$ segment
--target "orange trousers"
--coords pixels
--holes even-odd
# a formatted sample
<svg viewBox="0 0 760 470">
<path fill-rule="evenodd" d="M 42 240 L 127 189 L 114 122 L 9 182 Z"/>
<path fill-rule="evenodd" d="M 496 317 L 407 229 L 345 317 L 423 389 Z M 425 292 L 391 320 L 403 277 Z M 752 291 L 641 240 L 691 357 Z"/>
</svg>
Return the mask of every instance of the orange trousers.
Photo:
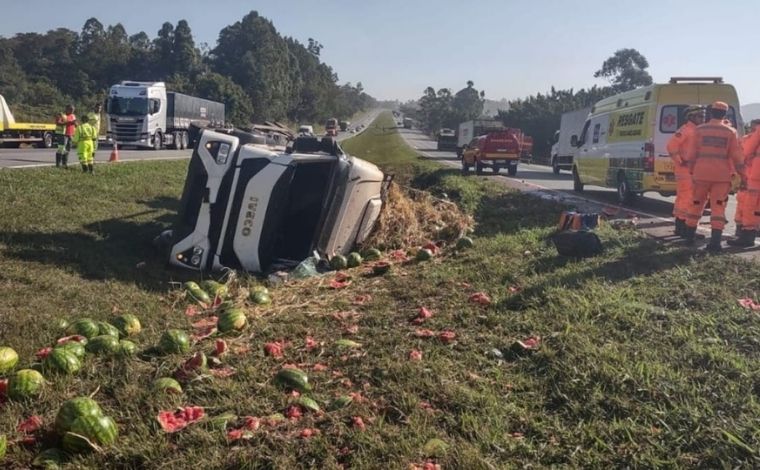
<svg viewBox="0 0 760 470">
<path fill-rule="evenodd" d="M 745 211 L 743 217 L 744 222 L 743 225 L 745 229 L 752 230 L 756 230 L 760 229 L 760 181 L 756 180 L 750 180 L 748 183 L 748 187 L 745 198 Z"/>
<path fill-rule="evenodd" d="M 692 201 L 686 221 L 686 225 L 690 227 L 697 227 L 708 198 L 711 202 L 711 228 L 717 230 L 723 230 L 727 221 L 725 217 L 726 204 L 728 200 L 728 194 L 731 186 L 731 182 L 723 182 L 701 181 L 695 180 L 693 183 L 693 194 Z"/>
<path fill-rule="evenodd" d="M 693 181 L 691 176 L 686 168 L 682 171 L 676 170 L 675 176 L 677 185 L 676 190 L 676 197 L 673 212 L 673 216 L 678 219 L 686 220 L 688 216 L 689 210 L 692 203 L 693 185 Z"/>
</svg>

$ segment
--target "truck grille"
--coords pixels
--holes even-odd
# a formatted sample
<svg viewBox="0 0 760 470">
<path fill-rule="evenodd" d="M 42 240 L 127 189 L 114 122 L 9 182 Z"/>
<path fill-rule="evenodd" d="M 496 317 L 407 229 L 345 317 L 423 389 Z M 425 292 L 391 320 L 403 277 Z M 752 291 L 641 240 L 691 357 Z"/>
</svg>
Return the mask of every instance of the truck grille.
<svg viewBox="0 0 760 470">
<path fill-rule="evenodd" d="M 118 122 L 112 121 L 111 126 L 113 137 L 118 141 L 139 141 L 142 125 L 142 120 L 135 122 Z"/>
</svg>

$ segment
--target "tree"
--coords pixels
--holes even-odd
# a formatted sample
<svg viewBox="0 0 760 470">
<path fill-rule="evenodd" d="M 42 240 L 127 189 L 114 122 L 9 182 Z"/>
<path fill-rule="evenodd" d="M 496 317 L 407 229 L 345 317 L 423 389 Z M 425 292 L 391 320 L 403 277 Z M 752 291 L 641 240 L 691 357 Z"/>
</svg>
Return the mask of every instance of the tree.
<svg viewBox="0 0 760 470">
<path fill-rule="evenodd" d="M 153 75 L 158 78 L 166 77 L 172 73 L 174 63 L 173 59 L 174 41 L 174 27 L 170 22 L 164 22 L 156 37 L 153 41 L 154 61 L 154 66 L 155 70 Z"/>
<path fill-rule="evenodd" d="M 602 77 L 608 80 L 612 85 L 613 89 L 617 92 L 629 91 L 641 86 L 647 86 L 653 83 L 652 77 L 646 70 L 649 66 L 647 59 L 635 49 L 629 48 L 617 50 L 614 55 L 605 60 L 600 69 L 594 73 L 594 77 Z"/>
<path fill-rule="evenodd" d="M 186 20 L 183 19 L 178 22 L 176 28 L 174 29 L 172 53 L 173 57 L 173 73 L 188 74 L 196 70 L 198 63 L 198 59 L 199 53 L 195 46 L 191 30 Z"/>
<path fill-rule="evenodd" d="M 457 92 L 454 97 L 452 107 L 458 121 L 463 122 L 475 119 L 481 116 L 483 112 L 485 92 L 478 92 L 474 87 L 474 81 L 467 81 L 467 87 Z"/>
<path fill-rule="evenodd" d="M 228 78 L 217 73 L 212 72 L 201 75 L 198 79 L 195 92 L 199 95 L 209 99 L 224 102 L 226 106 L 225 112 L 227 120 L 236 126 L 243 127 L 248 127 L 252 121 L 253 113 L 253 107 L 250 99 L 243 89 L 238 85 Z"/>
</svg>

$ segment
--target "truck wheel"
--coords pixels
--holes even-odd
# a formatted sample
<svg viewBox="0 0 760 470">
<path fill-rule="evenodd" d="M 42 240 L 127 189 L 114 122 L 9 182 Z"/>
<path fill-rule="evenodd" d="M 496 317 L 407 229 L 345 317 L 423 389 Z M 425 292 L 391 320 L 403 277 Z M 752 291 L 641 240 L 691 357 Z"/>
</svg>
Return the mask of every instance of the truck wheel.
<svg viewBox="0 0 760 470">
<path fill-rule="evenodd" d="M 582 192 L 584 189 L 584 185 L 581 181 L 576 167 L 574 165 L 572 170 L 573 178 L 573 190 L 576 192 Z"/>
<path fill-rule="evenodd" d="M 185 149 L 191 148 L 191 143 L 189 140 L 189 135 L 187 131 L 183 131 L 182 134 L 182 148 Z"/>
<path fill-rule="evenodd" d="M 153 146 L 153 150 L 157 151 L 162 149 L 163 144 L 163 137 L 161 133 L 160 132 L 156 132 L 154 136 Z"/>
<path fill-rule="evenodd" d="M 630 186 L 628 182 L 624 172 L 619 172 L 618 175 L 617 192 L 618 198 L 618 202 L 623 205 L 628 205 L 633 203 L 635 199 L 635 194 L 630 190 Z"/>
<path fill-rule="evenodd" d="M 517 166 L 516 164 L 514 165 L 510 165 L 508 168 L 508 175 L 511 176 L 515 176 L 517 173 Z"/>
<path fill-rule="evenodd" d="M 480 161 L 476 161 L 475 166 L 477 175 L 482 175 L 483 173 L 483 166 Z"/>
<path fill-rule="evenodd" d="M 172 134 L 172 138 L 173 142 L 172 143 L 171 148 L 175 150 L 180 150 L 181 148 L 181 132 L 177 131 Z"/>
<path fill-rule="evenodd" d="M 555 175 L 559 175 L 561 170 L 558 163 L 556 156 L 552 158 L 551 167 L 552 165 L 553 172 Z"/>
<path fill-rule="evenodd" d="M 41 144 L 40 143 L 41 148 L 52 148 L 54 141 L 54 137 L 52 133 L 47 132 L 43 134 L 43 136 Z"/>
<path fill-rule="evenodd" d="M 492 167 L 492 170 L 494 174 L 498 174 L 499 172 L 500 167 L 498 165 L 494 164 Z"/>
</svg>

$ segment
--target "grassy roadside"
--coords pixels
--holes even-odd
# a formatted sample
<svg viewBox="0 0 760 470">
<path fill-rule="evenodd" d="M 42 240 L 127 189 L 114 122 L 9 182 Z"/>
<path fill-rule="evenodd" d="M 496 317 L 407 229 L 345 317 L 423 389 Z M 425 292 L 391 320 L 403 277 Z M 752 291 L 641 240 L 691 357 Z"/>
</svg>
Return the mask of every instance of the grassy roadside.
<svg viewBox="0 0 760 470">
<path fill-rule="evenodd" d="M 38 413 L 49 426 L 64 398 L 92 393 L 120 426 L 120 440 L 103 455 L 80 456 L 68 462 L 69 468 L 180 468 L 192 465 L 202 468 L 405 468 L 432 458 L 444 468 L 578 467 L 755 466 L 760 440 L 756 424 L 760 385 L 759 316 L 738 306 L 736 298 L 757 296 L 760 271 L 755 265 L 724 257 L 696 258 L 689 252 L 660 246 L 634 232 L 601 231 L 607 248 L 603 256 L 579 262 L 560 259 L 545 241 L 561 208 L 419 160 L 391 128 L 393 120 L 385 113 L 362 135 L 343 143 L 350 153 L 376 162 L 401 181 L 448 195 L 472 213 L 478 222 L 473 250 L 397 267 L 380 279 L 352 269 L 353 285 L 338 291 L 327 288 L 328 279 L 314 279 L 273 289 L 272 308 L 246 307 L 251 326 L 245 335 L 227 340 L 240 351 L 223 360 L 237 371 L 232 377 L 189 381 L 182 396 L 158 397 L 150 390 L 152 380 L 175 369 L 184 357 L 115 360 L 87 359 L 85 369 L 73 377 L 51 376 L 47 391 L 36 402 L 0 404 L 0 432 L 15 438 L 18 421 Z M 142 348 L 153 345 L 167 326 L 192 330 L 183 301 L 170 291 L 169 281 L 186 276 L 166 269 L 149 247 L 149 239 L 168 223 L 178 203 L 187 162 L 158 162 L 101 167 L 94 178 L 47 169 L 0 172 L 0 185 L 9 189 L 0 206 L 0 267 L 0 344 L 15 347 L 26 366 L 36 350 L 60 336 L 53 326 L 58 318 L 111 318 L 114 311 L 138 314 L 146 330 L 137 339 Z M 293 400 L 273 386 L 271 377 L 286 362 L 307 369 L 315 388 L 312 397 L 323 405 L 338 395 L 359 394 L 348 409 L 304 416 L 277 427 L 263 426 L 247 440 L 228 443 L 224 432 L 203 423 L 169 436 L 154 421 L 159 410 L 181 405 L 202 405 L 212 417 L 224 413 L 262 417 L 285 410 Z M 52 443 L 46 439 L 32 446 L 11 445 L 5 465 L 25 469 L 35 454 Z M 521 357 L 494 352 L 530 336 L 542 337 L 539 350 Z M 280 360 L 263 354 L 263 344 L 281 339 L 288 343 Z M 415 336 L 419 328 L 456 333 L 454 342 Z M 339 350 L 334 341 L 340 336 L 362 343 L 356 351 Z M 409 323 L 422 305 L 434 313 L 422 326 Z M 491 306 L 477 306 L 467 299 L 478 290 L 491 296 Z M 449 445 L 448 451 L 425 448 L 433 437 Z M 207 339 L 192 348 L 209 352 L 213 341 Z M 421 361 L 408 360 L 411 350 L 421 351 Z M 318 431 L 312 438 L 301 438 L 304 428 Z M 317 348 L 305 348 L 306 337 L 314 338 Z"/>
</svg>

